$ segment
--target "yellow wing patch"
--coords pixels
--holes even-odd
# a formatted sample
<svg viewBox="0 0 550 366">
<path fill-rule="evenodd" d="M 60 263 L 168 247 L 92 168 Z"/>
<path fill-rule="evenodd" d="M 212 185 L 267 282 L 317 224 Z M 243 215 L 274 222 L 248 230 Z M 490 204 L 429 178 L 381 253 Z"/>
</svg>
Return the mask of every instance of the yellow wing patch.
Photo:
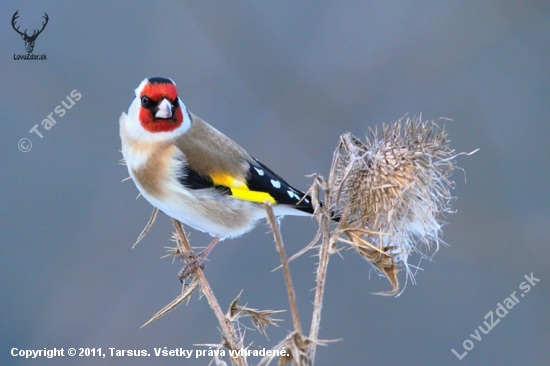
<svg viewBox="0 0 550 366">
<path fill-rule="evenodd" d="M 268 201 L 272 203 L 276 202 L 274 198 L 270 194 L 265 192 L 255 191 L 250 190 L 246 183 L 240 180 L 234 178 L 234 177 L 224 173 L 213 173 L 209 175 L 215 185 L 219 185 L 227 187 L 231 190 L 232 197 L 243 200 L 262 203 Z"/>
<path fill-rule="evenodd" d="M 275 199 L 269 194 L 264 192 L 252 191 L 247 188 L 246 186 L 246 190 L 240 189 L 231 188 L 232 196 L 236 198 L 248 201 L 255 202 L 263 203 L 266 201 L 273 203 L 275 203 Z"/>
</svg>

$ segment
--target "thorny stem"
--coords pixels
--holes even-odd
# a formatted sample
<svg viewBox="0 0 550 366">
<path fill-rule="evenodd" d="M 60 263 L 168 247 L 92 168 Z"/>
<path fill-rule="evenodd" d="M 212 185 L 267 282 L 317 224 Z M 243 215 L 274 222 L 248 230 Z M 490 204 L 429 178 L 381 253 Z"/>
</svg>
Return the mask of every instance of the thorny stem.
<svg viewBox="0 0 550 366">
<path fill-rule="evenodd" d="M 195 274 L 200 281 L 202 291 L 214 313 L 217 318 L 223 332 L 223 336 L 233 350 L 238 350 L 239 348 L 236 335 L 234 333 L 229 321 L 225 316 L 201 268 L 199 267 L 195 270 Z M 192 249 L 183 230 L 182 224 L 178 220 L 172 219 L 173 224 L 177 232 L 180 237 L 185 251 L 188 252 L 192 252 Z M 238 356 L 232 360 L 239 366 L 247 366 L 246 359 L 242 356 Z"/>
<path fill-rule="evenodd" d="M 290 306 L 294 328 L 298 334 L 302 334 L 302 332 L 296 302 L 295 292 L 293 286 L 289 265 L 279 228 L 271 206 L 268 201 L 264 204 L 268 217 L 268 221 L 273 233 L 278 252 L 279 252 L 283 269 L 284 275 Z"/>
<path fill-rule="evenodd" d="M 138 237 L 136 241 L 132 247 L 132 249 L 143 239 L 150 229 L 155 221 L 159 211 L 159 209 L 155 207 L 147 224 Z"/>
<path fill-rule="evenodd" d="M 316 289 L 313 307 L 312 320 L 309 338 L 314 341 L 310 343 L 308 351 L 309 355 L 308 360 L 309 365 L 313 365 L 314 363 L 316 348 L 320 326 L 321 318 L 322 302 L 324 293 L 324 289 L 326 281 L 327 271 L 330 255 L 329 251 L 330 247 L 330 225 L 327 215 L 322 215 L 320 222 L 322 228 L 323 236 L 319 251 L 319 260 L 316 279 Z"/>
</svg>

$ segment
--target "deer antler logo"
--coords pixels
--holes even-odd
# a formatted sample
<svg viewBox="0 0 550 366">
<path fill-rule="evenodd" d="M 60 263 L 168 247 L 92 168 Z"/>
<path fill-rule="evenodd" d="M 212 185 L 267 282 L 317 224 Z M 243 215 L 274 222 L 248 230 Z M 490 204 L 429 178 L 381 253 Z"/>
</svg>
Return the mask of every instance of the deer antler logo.
<svg viewBox="0 0 550 366">
<path fill-rule="evenodd" d="M 18 11 L 16 11 L 12 18 L 11 24 L 14 30 L 21 35 L 22 38 L 25 42 L 25 47 L 28 54 L 32 53 L 33 49 L 34 49 L 35 41 L 39 34 L 43 31 L 47 24 L 49 19 L 49 18 L 46 12 L 44 16 L 45 22 L 42 23 L 42 28 L 39 30 L 36 29 L 31 36 L 28 35 L 26 30 L 22 33 L 19 29 L 19 25 L 16 29 L 16 19 L 19 18 Z"/>
</svg>

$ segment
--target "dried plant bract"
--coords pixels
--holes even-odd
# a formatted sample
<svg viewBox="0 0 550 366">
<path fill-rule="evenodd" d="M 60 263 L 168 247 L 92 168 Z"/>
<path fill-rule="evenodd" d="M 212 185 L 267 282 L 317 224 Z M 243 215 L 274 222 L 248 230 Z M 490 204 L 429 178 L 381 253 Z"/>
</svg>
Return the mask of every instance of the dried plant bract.
<svg viewBox="0 0 550 366">
<path fill-rule="evenodd" d="M 250 317 L 253 324 L 257 329 L 267 337 L 266 329 L 267 325 L 278 326 L 277 322 L 283 321 L 272 317 L 278 313 L 285 312 L 285 310 L 262 310 L 251 308 L 245 305 L 239 305 L 238 302 L 240 299 L 242 292 L 232 301 L 226 314 L 226 318 L 232 323 L 236 322 L 239 318 L 246 317 Z"/>
</svg>

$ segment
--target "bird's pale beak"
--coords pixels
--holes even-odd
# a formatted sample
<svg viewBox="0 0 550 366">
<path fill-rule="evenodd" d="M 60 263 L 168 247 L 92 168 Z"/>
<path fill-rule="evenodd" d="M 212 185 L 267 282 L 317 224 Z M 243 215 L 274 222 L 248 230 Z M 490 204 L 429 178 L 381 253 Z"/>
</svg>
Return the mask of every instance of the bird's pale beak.
<svg viewBox="0 0 550 366">
<path fill-rule="evenodd" d="M 164 119 L 171 118 L 173 114 L 172 111 L 172 103 L 165 98 L 159 103 L 158 108 L 157 112 L 156 110 L 155 117 L 158 118 L 162 118 Z"/>
</svg>

